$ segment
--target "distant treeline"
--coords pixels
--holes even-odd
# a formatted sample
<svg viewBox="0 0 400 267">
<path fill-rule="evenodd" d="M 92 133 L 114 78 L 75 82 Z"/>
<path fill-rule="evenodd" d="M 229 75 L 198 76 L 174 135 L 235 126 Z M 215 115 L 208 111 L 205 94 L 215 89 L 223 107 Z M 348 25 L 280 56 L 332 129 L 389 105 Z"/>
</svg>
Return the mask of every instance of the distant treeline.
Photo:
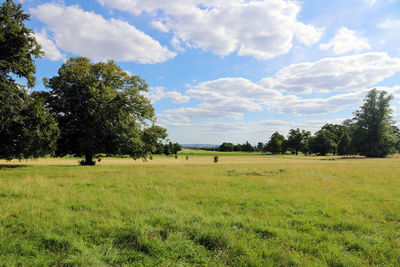
<svg viewBox="0 0 400 267">
<path fill-rule="evenodd" d="M 391 115 L 391 111 L 389 103 L 393 97 L 384 91 L 379 91 L 372 89 L 364 100 L 364 105 L 354 112 L 354 118 L 346 120 L 341 124 L 326 124 L 318 131 L 312 135 L 310 131 L 299 129 L 291 129 L 286 137 L 278 132 L 273 133 L 268 142 L 259 142 L 256 146 L 252 146 L 249 142 L 235 145 L 226 141 L 217 148 L 211 148 L 208 150 L 227 151 L 260 152 L 276 154 L 284 154 L 288 152 L 297 155 L 300 151 L 304 154 L 310 154 L 325 155 L 329 154 L 348 155 L 353 155 L 357 154 L 369 157 L 385 157 L 389 154 L 397 153 L 400 149 L 400 129 L 394 125 Z"/>
<path fill-rule="evenodd" d="M 170 142 L 166 144 L 164 144 L 160 143 L 156 144 L 156 148 L 153 154 L 163 154 L 167 155 L 167 156 L 172 154 L 175 155 L 180 151 L 182 150 L 182 146 L 178 143 L 174 143 Z"/>
</svg>

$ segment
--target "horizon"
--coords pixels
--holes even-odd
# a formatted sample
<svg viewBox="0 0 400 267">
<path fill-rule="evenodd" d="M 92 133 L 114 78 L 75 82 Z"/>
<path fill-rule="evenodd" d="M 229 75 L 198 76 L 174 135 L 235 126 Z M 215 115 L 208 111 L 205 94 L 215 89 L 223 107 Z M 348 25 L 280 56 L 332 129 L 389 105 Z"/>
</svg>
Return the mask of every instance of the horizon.
<svg viewBox="0 0 400 267">
<path fill-rule="evenodd" d="M 362 0 L 326 2 L 316 1 L 293 1 L 277 0 L 263 1 L 193 0 L 181 1 L 171 0 L 160 3 L 156 1 L 122 0 L 59 1 L 25 0 L 22 7 L 32 18 L 25 24 L 33 30 L 46 55 L 43 59 L 37 59 L 37 82 L 34 90 L 46 90 L 41 82 L 42 78 L 55 76 L 62 63 L 70 57 L 86 56 L 97 62 L 112 59 L 127 72 L 145 79 L 149 86 L 148 96 L 152 101 L 160 125 L 167 128 L 170 141 L 182 144 L 220 144 L 224 142 L 257 144 L 268 140 L 271 134 L 277 131 L 286 136 L 289 129 L 299 128 L 314 132 L 326 123 L 339 123 L 353 117 L 352 113 L 361 105 L 366 92 L 374 88 L 385 90 L 394 95 L 392 105 L 398 126 L 400 119 L 400 47 L 400 2 L 391 0 Z"/>
</svg>

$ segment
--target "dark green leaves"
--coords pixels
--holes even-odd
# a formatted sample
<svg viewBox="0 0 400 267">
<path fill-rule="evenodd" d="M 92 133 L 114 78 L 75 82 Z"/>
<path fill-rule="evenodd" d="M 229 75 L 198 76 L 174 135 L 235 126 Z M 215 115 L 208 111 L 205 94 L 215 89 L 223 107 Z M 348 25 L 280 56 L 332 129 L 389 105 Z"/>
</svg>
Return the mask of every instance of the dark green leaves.
<svg viewBox="0 0 400 267">
<path fill-rule="evenodd" d="M 61 131 L 61 137 L 58 142 L 57 155 L 72 154 L 78 156 L 85 156 L 90 159 L 97 153 L 104 153 L 110 155 L 128 154 L 135 158 L 144 157 L 155 150 L 156 142 L 166 137 L 166 129 L 153 125 L 155 120 L 153 108 L 149 100 L 142 93 L 147 90 L 147 84 L 139 76 L 130 76 L 112 61 L 105 63 L 91 63 L 89 58 L 70 58 L 60 69 L 57 76 L 45 80 L 45 85 L 53 90 L 48 94 L 48 106 L 55 115 Z"/>
</svg>

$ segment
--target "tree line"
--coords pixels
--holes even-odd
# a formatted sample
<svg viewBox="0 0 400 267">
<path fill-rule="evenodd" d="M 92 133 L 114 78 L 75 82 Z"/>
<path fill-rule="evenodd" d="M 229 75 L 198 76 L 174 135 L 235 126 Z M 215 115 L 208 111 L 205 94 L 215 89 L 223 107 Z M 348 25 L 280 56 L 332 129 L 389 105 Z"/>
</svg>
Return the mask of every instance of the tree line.
<svg viewBox="0 0 400 267">
<path fill-rule="evenodd" d="M 275 154 L 284 154 L 288 152 L 298 155 L 298 153 L 324 155 L 330 154 L 347 155 L 362 155 L 368 157 L 386 157 L 386 156 L 400 151 L 400 130 L 394 123 L 392 119 L 392 111 L 390 107 L 390 102 L 393 96 L 384 91 L 379 91 L 373 88 L 364 99 L 364 103 L 359 109 L 354 112 L 354 117 L 345 121 L 341 124 L 326 124 L 313 135 L 308 131 L 299 128 L 290 130 L 286 138 L 278 132 L 274 132 L 267 143 L 260 142 L 254 147 L 248 143 L 235 145 L 233 143 L 225 142 L 219 146 L 218 151 L 237 151 L 252 152 L 256 151 Z"/>
</svg>

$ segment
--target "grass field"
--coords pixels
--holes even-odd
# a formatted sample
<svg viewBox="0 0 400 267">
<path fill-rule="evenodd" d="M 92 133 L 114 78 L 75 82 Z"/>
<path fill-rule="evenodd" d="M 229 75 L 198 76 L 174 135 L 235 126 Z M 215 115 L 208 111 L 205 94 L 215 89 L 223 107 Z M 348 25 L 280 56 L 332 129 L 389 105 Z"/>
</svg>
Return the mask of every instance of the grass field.
<svg viewBox="0 0 400 267">
<path fill-rule="evenodd" d="M 95 167 L 77 167 L 77 159 L 42 159 L 25 162 L 0 162 L 0 265 L 86 265 L 96 266 L 109 265 L 182 266 L 186 265 L 279 266 L 348 266 L 377 265 L 400 266 L 400 157 L 381 159 L 356 158 L 331 160 L 321 157 L 287 156 L 283 158 L 251 154 L 219 154 L 219 163 L 213 163 L 212 153 L 186 151 L 178 159 L 159 156 L 146 162 L 129 159 L 104 159 Z"/>
</svg>

